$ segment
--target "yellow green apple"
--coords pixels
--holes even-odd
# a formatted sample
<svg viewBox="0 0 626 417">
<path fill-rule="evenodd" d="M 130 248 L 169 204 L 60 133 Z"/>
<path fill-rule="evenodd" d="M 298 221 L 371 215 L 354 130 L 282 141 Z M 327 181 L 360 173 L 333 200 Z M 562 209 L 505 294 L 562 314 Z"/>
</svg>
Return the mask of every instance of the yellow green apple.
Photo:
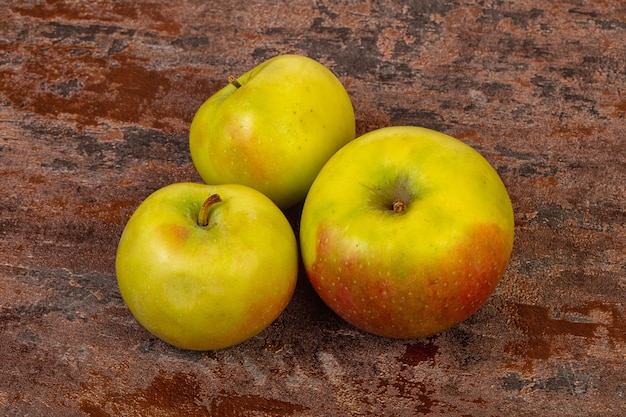
<svg viewBox="0 0 626 417">
<path fill-rule="evenodd" d="M 325 303 L 341 317 L 358 328 L 382 336 L 397 338 L 419 338 L 439 333 L 468 318 L 485 303 L 503 276 L 512 252 L 514 237 L 514 219 L 512 206 L 506 188 L 498 174 L 483 156 L 470 146 L 450 136 L 428 129 L 409 126 L 395 126 L 372 131 L 347 144 L 328 161 L 315 180 L 305 200 L 300 224 L 300 240 L 303 262 L 312 285 Z"/>
<path fill-rule="evenodd" d="M 325 162 L 341 147 L 355 137 L 355 118 L 350 98 L 342 83 L 329 69 L 317 61 L 303 55 L 277 55 L 237 78 L 232 77 L 230 82 L 201 105 L 191 123 L 189 141 L 191 157 L 199 174 L 207 184 L 237 183 L 255 188 L 273 200 L 283 210 L 303 200 L 313 180 Z"/>
<path fill-rule="evenodd" d="M 288 305 L 294 291 L 298 272 L 298 250 L 294 232 L 281 210 L 262 193 L 243 185 L 224 185 L 214 186 L 192 183 L 175 183 L 157 190 L 144 200 L 129 219 L 121 236 L 116 257 L 117 282 L 123 299 L 138 322 L 150 332 L 171 345 L 190 350 L 214 350 L 240 343 L 256 335 L 270 325 Z"/>
</svg>

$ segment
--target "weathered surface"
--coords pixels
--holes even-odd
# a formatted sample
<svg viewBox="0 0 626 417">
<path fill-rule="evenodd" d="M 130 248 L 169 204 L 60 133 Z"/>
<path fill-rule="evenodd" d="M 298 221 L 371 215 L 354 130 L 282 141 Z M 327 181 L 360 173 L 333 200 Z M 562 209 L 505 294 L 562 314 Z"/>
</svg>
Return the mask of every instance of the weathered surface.
<svg viewBox="0 0 626 417">
<path fill-rule="evenodd" d="M 616 416 L 626 414 L 626 150 L 626 3 L 612 0 L 442 1 L 314 1 L 249 2 L 159 1 L 83 2 L 45 0 L 32 2 L 5 2 L 0 9 L 0 412 L 4 416 L 236 416 L 271 415 L 485 416 L 518 415 Z M 453 329 L 427 340 L 387 340 L 359 332 L 337 318 L 317 298 L 303 275 L 289 308 L 267 331 L 239 346 L 211 353 L 191 353 L 168 347 L 142 330 L 122 303 L 115 281 L 114 260 L 117 241 L 128 217 L 143 198 L 159 187 L 179 180 L 199 181 L 188 154 L 187 133 L 194 112 L 205 99 L 225 83 L 228 75 L 242 73 L 268 57 L 287 52 L 306 54 L 328 65 L 344 82 L 354 102 L 359 134 L 386 125 L 411 124 L 433 128 L 460 138 L 482 152 L 498 170 L 510 192 L 516 213 L 516 243 L 511 263 L 496 293 L 476 315 Z M 297 228 L 298 208 L 288 213 Z"/>
</svg>

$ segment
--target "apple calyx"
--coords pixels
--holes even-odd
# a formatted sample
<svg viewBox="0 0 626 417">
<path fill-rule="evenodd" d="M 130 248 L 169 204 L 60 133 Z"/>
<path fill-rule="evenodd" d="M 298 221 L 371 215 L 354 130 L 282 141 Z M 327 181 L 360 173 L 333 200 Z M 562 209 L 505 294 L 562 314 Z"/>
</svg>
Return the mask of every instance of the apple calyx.
<svg viewBox="0 0 626 417">
<path fill-rule="evenodd" d="M 239 88 L 242 86 L 239 82 L 234 76 L 230 75 L 228 78 L 229 83 L 238 89 Z"/>
<path fill-rule="evenodd" d="M 392 205 L 392 210 L 393 208 L 394 213 L 401 213 L 405 210 L 406 206 L 406 204 L 404 201 L 400 200 L 395 200 Z"/>
<path fill-rule="evenodd" d="M 199 211 L 198 216 L 197 222 L 198 226 L 203 227 L 207 227 L 209 224 L 209 215 L 210 209 L 213 205 L 222 201 L 220 196 L 217 194 L 211 194 L 204 202 Z"/>
<path fill-rule="evenodd" d="M 379 186 L 369 187 L 372 193 L 370 202 L 375 208 L 391 212 L 395 214 L 403 214 L 411 203 L 415 198 L 416 192 L 410 184 L 408 179 L 403 177 L 398 177 L 390 181 Z"/>
</svg>

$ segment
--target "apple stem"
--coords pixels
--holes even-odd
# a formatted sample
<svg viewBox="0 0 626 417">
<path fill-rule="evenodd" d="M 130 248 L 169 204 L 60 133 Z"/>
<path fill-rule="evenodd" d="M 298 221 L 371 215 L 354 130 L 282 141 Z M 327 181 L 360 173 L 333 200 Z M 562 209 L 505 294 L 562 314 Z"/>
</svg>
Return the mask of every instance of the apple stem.
<svg viewBox="0 0 626 417">
<path fill-rule="evenodd" d="M 198 216 L 197 222 L 199 226 L 204 227 L 209 226 L 209 215 L 210 209 L 213 205 L 222 201 L 218 194 L 211 194 L 204 202 L 199 211 Z"/>
<path fill-rule="evenodd" d="M 394 213 L 401 213 L 405 210 L 406 206 L 406 205 L 404 202 L 400 200 L 395 200 L 397 201 L 394 201 L 392 206 Z"/>
<path fill-rule="evenodd" d="M 241 87 L 241 85 L 238 81 L 234 76 L 230 75 L 228 78 L 229 83 L 236 87 L 237 89 Z"/>
</svg>

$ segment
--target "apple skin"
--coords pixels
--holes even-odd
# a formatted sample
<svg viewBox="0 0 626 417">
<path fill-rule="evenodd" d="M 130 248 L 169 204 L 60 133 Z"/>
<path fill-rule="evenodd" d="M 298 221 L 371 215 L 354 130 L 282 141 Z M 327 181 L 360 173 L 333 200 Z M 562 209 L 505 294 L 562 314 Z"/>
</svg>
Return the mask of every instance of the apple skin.
<svg viewBox="0 0 626 417">
<path fill-rule="evenodd" d="M 320 63 L 308 57 L 297 55 L 279 55 L 264 62 L 238 78 L 239 88 L 232 82 L 211 96 L 197 111 L 191 123 L 189 141 L 191 157 L 199 174 L 207 184 L 239 183 L 252 187 L 268 196 L 283 210 L 303 200 L 311 184 L 324 163 L 340 148 L 355 137 L 355 117 L 351 101 L 344 87 L 334 74 Z"/>
<path fill-rule="evenodd" d="M 150 332 L 169 344 L 188 350 L 214 350 L 234 345 L 253 337 L 271 324 L 287 306 L 294 292 L 298 270 L 298 249 L 293 229 L 278 207 L 258 191 L 241 185 L 226 185 L 214 186 L 192 183 L 176 183 L 157 190 L 142 202 L 130 218 L 121 236 L 116 257 L 117 282 L 123 299 L 138 322 Z M 199 226 L 197 220 L 200 207 L 211 194 L 219 194 L 221 201 L 210 206 L 208 227 Z"/>
<path fill-rule="evenodd" d="M 514 236 L 514 214 L 507 191 L 496 171 L 477 151 L 457 139 L 429 129 L 409 126 L 396 126 L 376 130 L 359 137 L 342 148 L 327 162 L 314 182 L 305 200 L 300 225 L 300 241 L 303 264 L 313 287 L 325 303 L 341 317 L 356 327 L 374 334 L 394 338 L 418 338 L 437 334 L 463 321 L 479 309 L 490 296 L 504 274 L 512 251 Z M 400 200 L 406 205 L 398 205 L 398 213 L 392 208 Z"/>
</svg>

